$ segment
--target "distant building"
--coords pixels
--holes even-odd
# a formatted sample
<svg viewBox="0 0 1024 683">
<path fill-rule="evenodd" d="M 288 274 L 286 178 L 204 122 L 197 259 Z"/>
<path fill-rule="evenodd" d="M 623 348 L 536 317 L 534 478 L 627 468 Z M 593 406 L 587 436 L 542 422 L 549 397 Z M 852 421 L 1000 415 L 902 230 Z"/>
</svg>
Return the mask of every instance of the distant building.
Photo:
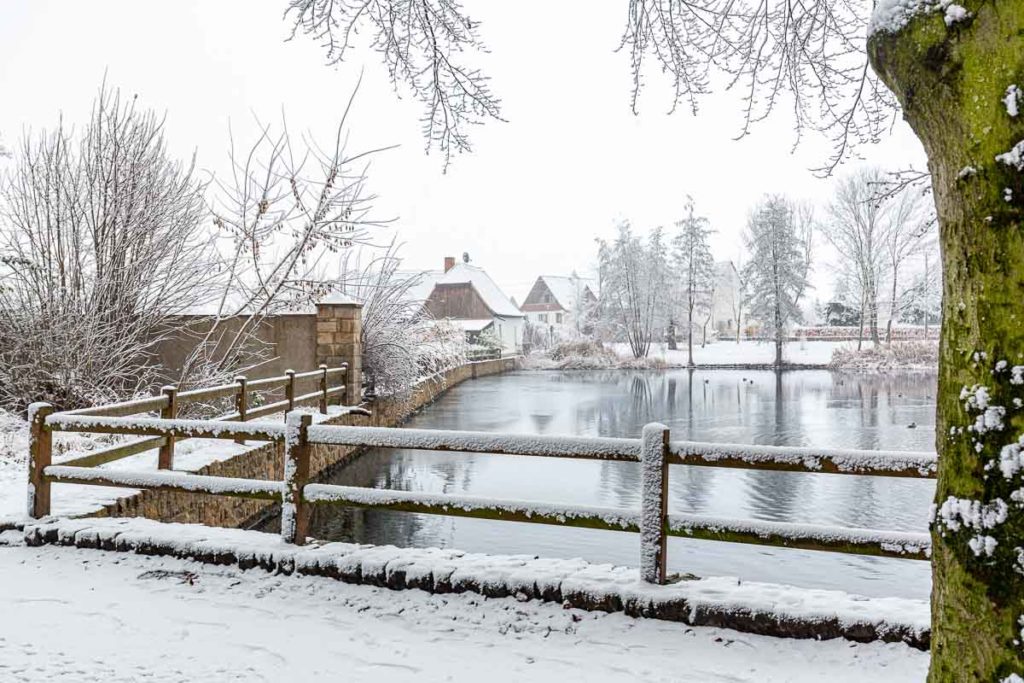
<svg viewBox="0 0 1024 683">
<path fill-rule="evenodd" d="M 715 279 L 715 288 L 712 300 L 711 319 L 708 332 L 713 329 L 720 337 L 735 337 L 738 331 L 737 322 L 741 293 L 739 273 L 732 261 L 723 261 L 714 263 Z M 744 315 L 743 325 L 748 325 Z"/>
<path fill-rule="evenodd" d="M 589 333 L 594 309 L 597 303 L 597 286 L 595 281 L 587 278 L 582 278 L 574 273 L 569 276 L 539 276 L 531 289 L 521 308 L 529 322 L 542 328 L 546 326 L 550 334 L 568 332 Z"/>
<path fill-rule="evenodd" d="M 422 282 L 417 288 L 423 295 L 424 307 L 436 319 L 445 319 L 460 327 L 466 332 L 467 340 L 472 344 L 481 335 L 489 332 L 500 341 L 503 353 L 517 353 L 522 347 L 525 316 L 514 303 L 482 269 L 466 262 L 456 263 L 455 257 L 444 257 L 444 270 L 425 273 Z"/>
</svg>

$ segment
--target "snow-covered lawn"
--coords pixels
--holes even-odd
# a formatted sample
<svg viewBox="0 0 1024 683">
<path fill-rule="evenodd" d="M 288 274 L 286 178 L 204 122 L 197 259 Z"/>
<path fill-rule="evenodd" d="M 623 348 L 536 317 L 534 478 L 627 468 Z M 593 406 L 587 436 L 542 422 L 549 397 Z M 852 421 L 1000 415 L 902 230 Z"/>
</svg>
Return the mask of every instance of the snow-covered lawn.
<svg viewBox="0 0 1024 683">
<path fill-rule="evenodd" d="M 557 605 L 467 595 L 432 595 L 416 590 L 399 591 L 351 585 L 317 577 L 277 576 L 260 570 L 242 571 L 181 560 L 51 546 L 32 548 L 17 545 L 0 550 L 0 680 L 105 681 L 444 681 L 823 681 L 923 681 L 929 656 L 900 644 L 855 645 L 847 641 L 787 640 L 610 614 L 563 609 Z M 17 543 L 20 536 L 9 531 L 1 537 Z"/>
<path fill-rule="evenodd" d="M 775 347 L 772 343 L 749 341 L 722 341 L 708 343 L 703 349 L 698 343 L 694 344 L 694 362 L 699 365 L 771 365 L 774 361 Z M 784 344 L 784 360 L 789 364 L 819 366 L 826 365 L 831 361 L 833 351 L 838 348 L 856 348 L 856 342 L 817 341 L 795 341 Z M 669 365 L 683 366 L 687 364 L 688 354 L 684 339 L 677 350 L 668 350 L 665 344 L 653 344 L 648 357 L 662 359 Z M 628 358 L 633 357 L 627 344 L 613 344 L 613 349 L 618 355 Z M 864 342 L 865 348 L 870 348 L 872 342 Z"/>
</svg>

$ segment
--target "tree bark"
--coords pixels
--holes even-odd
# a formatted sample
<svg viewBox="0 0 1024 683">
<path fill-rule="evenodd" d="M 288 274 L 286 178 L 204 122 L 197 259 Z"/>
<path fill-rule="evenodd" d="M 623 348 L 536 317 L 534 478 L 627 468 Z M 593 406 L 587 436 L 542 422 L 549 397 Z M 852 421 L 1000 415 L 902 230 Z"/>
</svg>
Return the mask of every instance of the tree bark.
<svg viewBox="0 0 1024 683">
<path fill-rule="evenodd" d="M 951 496 L 993 506 L 998 498 L 1009 505 L 1004 519 L 982 529 L 950 526 L 941 513 L 933 527 L 932 657 L 929 681 L 1003 680 L 1012 673 L 1024 674 L 1024 650 L 1020 619 L 1024 611 L 1024 581 L 1016 550 L 1024 544 L 1024 510 L 1009 494 L 1022 486 L 1020 473 L 1000 468 L 1000 449 L 1015 442 L 1024 427 L 1024 412 L 1013 399 L 1024 399 L 1024 386 L 1013 381 L 1015 373 L 1004 365 L 1024 365 L 1024 173 L 995 159 L 1024 138 L 1024 116 L 1011 117 L 1003 101 L 1009 85 L 1024 86 L 1024 0 L 960 1 L 972 15 L 947 27 L 941 11 L 919 15 L 896 33 L 875 33 L 867 44 L 872 65 L 901 102 L 905 117 L 922 141 L 928 157 L 939 220 L 944 274 L 936 442 L 940 456 L 936 502 L 941 505 Z M 987 405 L 1005 409 L 1004 426 L 970 430 L 979 412 L 967 409 L 961 390 L 976 385 L 987 387 Z M 993 551 L 976 553 L 968 543 L 982 533 L 996 541 Z"/>
</svg>

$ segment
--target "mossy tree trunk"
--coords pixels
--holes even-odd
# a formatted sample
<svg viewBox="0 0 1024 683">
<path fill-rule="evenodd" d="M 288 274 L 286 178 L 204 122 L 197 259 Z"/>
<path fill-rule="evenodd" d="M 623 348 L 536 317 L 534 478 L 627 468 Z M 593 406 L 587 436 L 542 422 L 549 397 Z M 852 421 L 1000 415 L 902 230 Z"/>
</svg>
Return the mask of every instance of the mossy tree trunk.
<svg viewBox="0 0 1024 683">
<path fill-rule="evenodd" d="M 1024 86 L 1024 0 L 960 1 L 972 14 L 947 27 L 942 11 L 920 14 L 898 32 L 874 34 L 867 45 L 873 67 L 899 98 L 905 115 L 927 151 L 940 224 L 944 282 L 936 446 L 940 454 L 933 560 L 931 681 L 1000 681 L 1012 674 L 1024 675 L 1024 648 L 1021 618 L 1024 613 L 1024 566 L 1020 565 L 1024 543 L 1024 515 L 1019 438 L 1024 428 L 1024 174 L 1014 164 L 996 160 L 1024 138 L 1024 102 L 1019 116 L 1011 116 L 1003 100 L 1010 85 Z"/>
</svg>

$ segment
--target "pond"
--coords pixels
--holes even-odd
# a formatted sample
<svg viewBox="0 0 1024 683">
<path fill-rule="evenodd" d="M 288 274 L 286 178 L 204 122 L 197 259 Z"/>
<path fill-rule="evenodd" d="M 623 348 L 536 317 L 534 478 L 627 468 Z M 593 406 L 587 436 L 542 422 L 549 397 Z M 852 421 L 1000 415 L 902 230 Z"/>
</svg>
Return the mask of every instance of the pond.
<svg viewBox="0 0 1024 683">
<path fill-rule="evenodd" d="M 673 438 L 746 444 L 930 451 L 934 448 L 935 377 L 930 375 L 900 374 L 861 376 L 819 371 L 684 370 L 519 372 L 474 380 L 455 387 L 407 422 L 408 427 L 558 434 L 638 437 L 645 422 L 660 421 L 670 426 Z M 859 476 L 771 472 L 676 466 L 670 472 L 670 511 L 778 521 L 806 522 L 867 528 L 924 531 L 934 490 L 933 481 Z M 373 450 L 331 477 L 331 483 L 374 487 L 628 508 L 639 508 L 639 465 L 626 463 L 398 450 Z M 323 539 L 407 546 L 451 547 L 473 552 L 551 556 L 637 566 L 639 549 L 638 534 L 323 506 L 315 511 L 311 535 Z M 867 595 L 927 598 L 930 588 L 929 563 L 671 538 L 668 558 L 669 570 L 842 590 Z"/>
</svg>

